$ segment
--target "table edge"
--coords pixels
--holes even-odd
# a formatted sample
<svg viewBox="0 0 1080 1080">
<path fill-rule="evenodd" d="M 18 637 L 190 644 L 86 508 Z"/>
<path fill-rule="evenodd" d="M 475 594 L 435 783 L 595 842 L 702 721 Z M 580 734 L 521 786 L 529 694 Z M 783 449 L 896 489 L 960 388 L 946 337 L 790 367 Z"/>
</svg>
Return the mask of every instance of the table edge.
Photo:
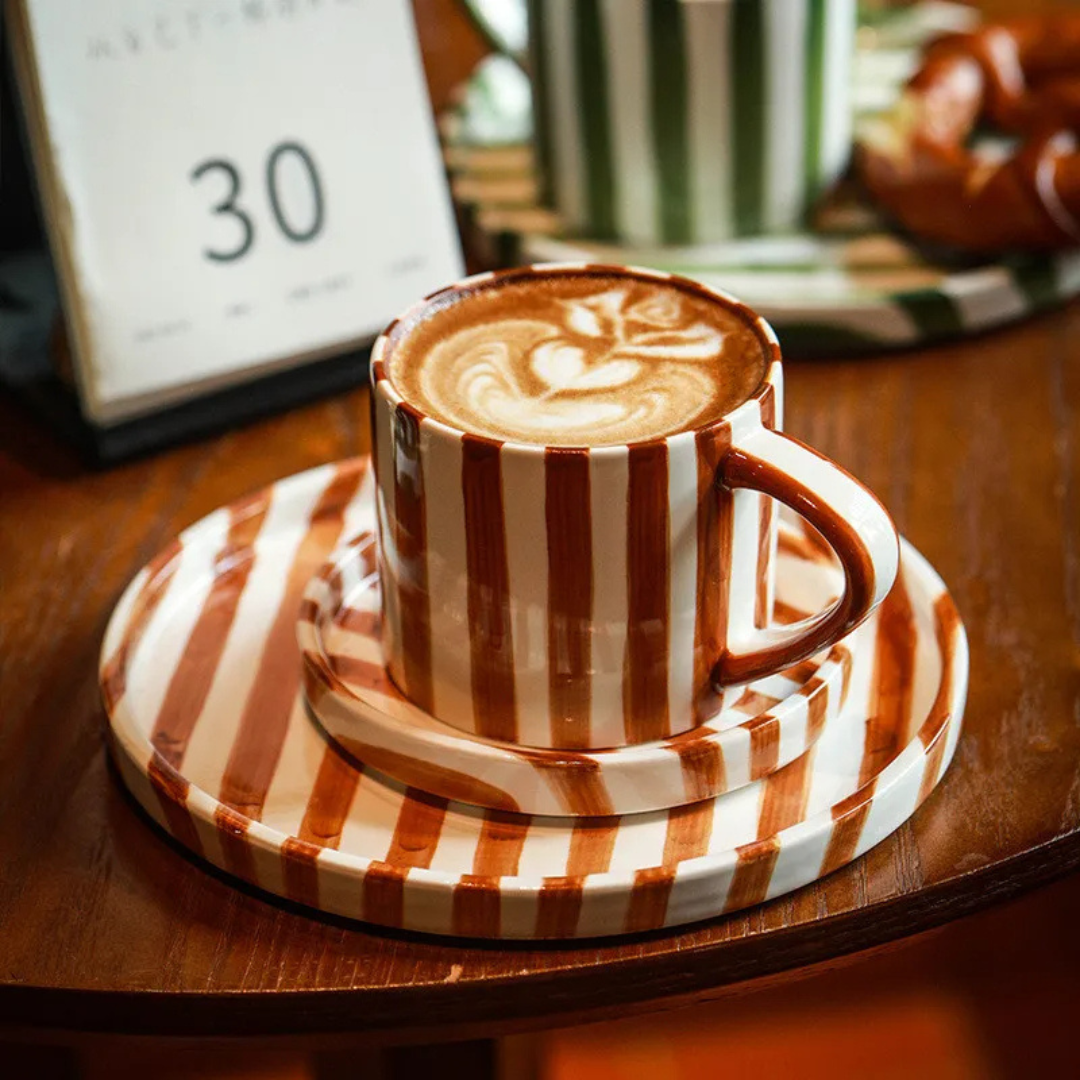
<svg viewBox="0 0 1080 1080">
<path fill-rule="evenodd" d="M 892 896 L 860 909 L 770 932 L 771 947 L 763 961 L 761 936 L 712 944 L 657 956 L 621 958 L 585 969 L 381 988 L 278 990 L 238 990 L 218 992 L 95 989 L 39 986 L 0 980 L 0 1031 L 26 1029 L 60 1032 L 169 1037 L 303 1036 L 347 1033 L 384 1042 L 466 1038 L 475 1024 L 488 1036 L 544 1027 L 568 1026 L 642 1011 L 667 999 L 703 1000 L 733 985 L 887 944 L 1018 896 L 1080 868 L 1080 828 L 1051 839 L 1000 862 L 972 870 L 908 894 Z M 406 1013 L 423 1005 L 423 1023 Z M 632 978 L 613 979 L 613 968 Z M 591 944 L 585 940 L 572 945 L 576 950 Z M 551 1006 L 537 1011 L 537 999 Z M 596 939 L 601 950 L 607 939 Z"/>
</svg>

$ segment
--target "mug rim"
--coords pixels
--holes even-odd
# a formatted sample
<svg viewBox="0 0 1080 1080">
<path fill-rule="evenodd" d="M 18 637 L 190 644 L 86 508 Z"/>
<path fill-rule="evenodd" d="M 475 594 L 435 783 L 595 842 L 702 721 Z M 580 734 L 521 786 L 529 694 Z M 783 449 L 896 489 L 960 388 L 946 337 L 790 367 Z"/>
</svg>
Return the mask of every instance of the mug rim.
<svg viewBox="0 0 1080 1080">
<path fill-rule="evenodd" d="M 370 388 L 373 395 L 381 393 L 395 406 L 403 406 L 437 432 L 459 438 L 466 437 L 500 445 L 502 450 L 531 453 L 587 450 L 592 454 L 619 453 L 679 437 L 696 436 L 725 428 L 740 426 L 744 415 L 758 408 L 775 390 L 782 361 L 780 345 L 774 330 L 764 317 L 730 293 L 674 273 L 629 265 L 573 261 L 569 262 L 535 263 L 467 276 L 423 297 L 390 322 L 374 342 L 370 362 Z M 431 415 L 403 396 L 388 372 L 386 360 L 394 331 L 404 323 L 417 320 L 421 313 L 442 297 L 498 280 L 582 272 L 630 277 L 668 283 L 721 303 L 740 317 L 759 340 L 765 357 L 765 371 L 751 395 L 729 412 L 703 423 L 645 439 L 592 446 L 588 444 L 553 444 L 512 439 L 501 439 L 453 425 Z"/>
</svg>

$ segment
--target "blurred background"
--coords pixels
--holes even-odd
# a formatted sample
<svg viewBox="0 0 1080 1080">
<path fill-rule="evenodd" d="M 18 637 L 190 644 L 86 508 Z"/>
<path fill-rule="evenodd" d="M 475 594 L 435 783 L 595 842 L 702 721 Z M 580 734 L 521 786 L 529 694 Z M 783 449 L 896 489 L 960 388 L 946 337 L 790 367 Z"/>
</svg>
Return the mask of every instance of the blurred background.
<svg viewBox="0 0 1080 1080">
<path fill-rule="evenodd" d="M 652 1013 L 647 1026 L 634 1019 L 506 1038 L 499 1048 L 502 1076 L 551 1080 L 588 1076 L 600 1080 L 681 1080 L 692 1077 L 818 1076 L 960 1078 L 1078 1075 L 1075 1023 L 1080 1013 L 1080 879 L 1069 878 L 1019 900 L 877 951 L 729 990 L 717 999 Z M 271 1048 L 176 1044 L 167 1050 L 101 1039 L 76 1048 L 40 1045 L 28 1037 L 0 1044 L 0 1074 L 14 1077 L 159 1078 L 319 1078 L 351 1069 L 358 1078 L 382 1076 L 379 1055 L 367 1049 L 320 1056 L 301 1047 Z M 495 51 L 498 27 L 487 26 L 459 0 L 413 0 L 432 104 L 437 116 L 462 115 L 468 92 L 481 93 L 485 85 L 468 82 Z M 5 197 L 0 206 L 0 230 L 9 248 L 33 243 L 41 233 L 31 213 L 30 187 L 14 125 L 2 127 Z M 1030 0 L 987 0 L 979 6 L 987 18 L 1069 7 Z M 470 230 L 475 223 L 463 214 L 467 254 L 473 266 L 491 258 L 491 229 Z M 473 121 L 514 122 L 515 102 L 493 117 L 473 101 Z"/>
</svg>

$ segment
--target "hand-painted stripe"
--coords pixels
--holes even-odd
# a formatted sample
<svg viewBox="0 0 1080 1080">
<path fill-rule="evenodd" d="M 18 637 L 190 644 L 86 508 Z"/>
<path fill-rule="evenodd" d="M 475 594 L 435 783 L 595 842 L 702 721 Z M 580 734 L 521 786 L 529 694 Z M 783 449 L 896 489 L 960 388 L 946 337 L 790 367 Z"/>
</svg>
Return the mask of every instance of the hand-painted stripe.
<svg viewBox="0 0 1080 1080">
<path fill-rule="evenodd" d="M 547 649 L 549 678 L 550 746 L 579 750 L 591 746 L 591 635 L 593 612 L 593 562 L 588 451 L 549 449 L 545 456 L 545 505 L 548 563 L 548 636 Z"/>
<path fill-rule="evenodd" d="M 816 675 L 805 683 L 798 693 L 801 696 L 807 698 L 807 729 L 806 740 L 808 745 L 812 745 L 820 736 L 828 716 L 830 700 L 830 692 L 824 679 L 820 675 Z"/>
<path fill-rule="evenodd" d="M 472 871 L 474 875 L 492 877 L 513 876 L 517 875 L 523 847 L 532 821 L 531 815 L 514 814 L 490 809 L 484 816 L 476 849 L 473 856 Z"/>
<path fill-rule="evenodd" d="M 685 797 L 688 802 L 693 802 L 713 796 L 726 790 L 727 786 L 725 763 L 720 745 L 716 742 L 703 740 L 701 727 L 671 737 L 666 745 L 679 756 L 684 788 Z"/>
<path fill-rule="evenodd" d="M 421 415 L 410 405 L 401 402 L 394 412 L 394 539 L 397 555 L 398 575 L 397 579 L 405 685 L 403 689 L 416 705 L 428 713 L 432 711 L 431 635 L 426 550 L 427 543 L 424 466 L 420 445 Z"/>
<path fill-rule="evenodd" d="M 824 876 L 849 863 L 855 856 L 864 825 L 869 813 L 876 787 L 876 776 L 847 798 L 834 804 L 831 809 L 833 826 L 819 872 L 819 876 Z"/>
<path fill-rule="evenodd" d="M 694 647 L 695 671 L 694 675 L 695 717 L 699 724 L 716 715 L 721 705 L 721 697 L 711 682 L 711 670 L 725 649 L 732 536 L 732 491 L 717 484 L 718 469 L 731 444 L 730 429 L 724 425 L 701 433 L 696 437 L 698 486 L 697 622 Z"/>
<path fill-rule="evenodd" d="M 295 635 L 295 622 L 307 581 L 338 542 L 345 508 L 358 489 L 367 466 L 351 462 L 339 466 L 310 516 L 309 528 L 290 565 L 285 591 L 260 656 L 257 675 L 245 703 L 220 786 L 219 800 L 249 818 L 258 820 L 279 758 L 300 681 L 302 667 Z"/>
<path fill-rule="evenodd" d="M 671 732 L 668 702 L 668 660 L 670 591 L 668 481 L 668 453 L 665 441 L 635 445 L 629 450 L 628 504 L 627 563 L 627 643 L 624 667 L 624 716 L 626 743 L 633 744 L 661 739 Z"/>
<path fill-rule="evenodd" d="M 747 687 L 731 707 L 754 718 L 780 704 L 781 699 L 757 690 L 752 687 Z"/>
<path fill-rule="evenodd" d="M 779 760 L 780 734 L 776 719 L 767 711 L 741 726 L 749 732 L 750 740 L 750 780 L 759 780 L 775 772 Z"/>
<path fill-rule="evenodd" d="M 332 673 L 348 688 L 356 688 L 362 691 L 372 691 L 397 700 L 408 700 L 392 681 L 384 665 L 353 656 L 335 653 L 328 656 L 326 663 Z"/>
<path fill-rule="evenodd" d="M 713 799 L 672 809 L 669 813 L 661 866 L 638 871 L 635 875 L 626 918 L 625 931 L 632 932 L 655 929 L 664 926 L 670 896 L 679 862 L 707 854 L 715 817 L 715 804 Z"/>
<path fill-rule="evenodd" d="M 761 903 L 767 897 L 768 889 L 779 854 L 779 842 L 775 835 L 736 847 L 737 862 L 725 902 L 724 911 L 731 912 Z"/>
<path fill-rule="evenodd" d="M 500 877 L 516 875 L 531 820 L 529 816 L 491 811 L 485 814 L 473 860 L 472 873 L 462 876 L 458 885 L 454 887 L 452 920 L 454 933 L 464 936 L 499 937 L 501 928 L 501 898 Z"/>
<path fill-rule="evenodd" d="M 403 926 L 404 890 L 405 879 L 410 868 L 429 868 L 441 834 L 447 808 L 446 801 L 410 787 L 403 799 L 389 849 L 384 860 L 372 863 L 365 873 L 362 884 L 363 917 L 368 920 L 395 927 Z"/>
<path fill-rule="evenodd" d="M 865 732 L 866 751 L 860 772 L 859 785 L 866 783 L 883 768 L 901 750 L 907 739 L 914 693 L 914 680 L 918 643 L 915 619 L 904 576 L 901 571 L 893 588 L 878 609 L 872 697 Z"/>
<path fill-rule="evenodd" d="M 674 882 L 675 870 L 665 867 L 652 867 L 635 872 L 623 930 L 626 934 L 658 929 L 664 925 L 670 893 Z"/>
<path fill-rule="evenodd" d="M 441 764 L 429 761 L 385 747 L 373 745 L 337 732 L 334 739 L 359 762 L 415 789 L 443 798 L 474 805 L 510 812 L 518 812 L 520 808 L 517 802 L 508 792 L 472 775 L 451 769 Z"/>
<path fill-rule="evenodd" d="M 318 907 L 320 897 L 318 863 L 319 853 L 325 848 L 336 849 L 340 842 L 342 830 L 363 771 L 363 766 L 356 767 L 329 745 L 324 752 L 311 790 L 300 826 L 295 836 L 287 838 L 282 846 L 283 877 L 286 893 L 290 898 L 313 907 Z"/>
<path fill-rule="evenodd" d="M 918 736 L 926 751 L 926 760 L 918 797 L 919 805 L 925 800 L 938 782 L 948 741 L 945 737 L 945 729 L 953 719 L 950 709 L 955 671 L 955 657 L 961 624 L 958 612 L 950 595 L 945 592 L 934 602 L 935 634 L 943 665 L 941 680 L 934 700 L 926 719 L 919 728 Z"/>
<path fill-rule="evenodd" d="M 219 803 L 215 809 L 214 822 L 220 844 L 225 870 L 255 885 L 260 884 L 255 865 L 254 851 L 248 836 L 249 818 L 226 805 Z"/>
<path fill-rule="evenodd" d="M 587 754 L 567 750 L 553 751 L 518 746 L 513 752 L 531 764 L 541 775 L 553 792 L 564 812 L 577 816 L 601 816 L 612 815 L 616 812 L 604 780 L 601 765 L 597 759 Z"/>
<path fill-rule="evenodd" d="M 665 0 L 649 0 L 649 82 L 652 98 L 652 126 L 655 165 L 659 180 L 659 236 L 662 243 L 689 243 L 694 236 L 690 187 L 690 158 L 688 142 L 688 95 L 682 5 Z"/>
<path fill-rule="evenodd" d="M 776 502 L 767 496 L 760 494 L 759 525 L 759 540 L 757 556 L 757 579 L 755 601 L 754 623 L 757 628 L 767 627 L 772 619 L 772 604 L 775 592 L 774 575 L 774 566 L 777 541 L 775 523 Z M 760 403 L 761 421 L 766 428 L 775 429 L 777 425 L 777 397 L 774 384 L 766 384 Z"/>
<path fill-rule="evenodd" d="M 696 706 L 700 698 L 695 682 L 697 672 L 694 651 L 698 628 L 698 531 L 700 500 L 698 488 L 696 439 L 688 433 L 668 438 L 668 486 L 669 568 L 668 707 L 671 731 L 677 732 L 693 728 L 696 724 Z"/>
<path fill-rule="evenodd" d="M 805 815 L 811 780 L 814 754 L 812 750 L 803 754 L 765 779 L 758 822 L 757 836 L 759 840 L 772 836 L 802 820 Z"/>
<path fill-rule="evenodd" d="M 168 832 L 185 847 L 199 856 L 203 855 L 203 847 L 187 804 L 190 783 L 158 754 L 154 754 L 147 765 L 147 777 L 156 795 L 163 814 Z"/>
<path fill-rule="evenodd" d="M 333 617 L 335 627 L 348 633 L 363 637 L 371 638 L 377 641 L 381 638 L 381 613 L 377 611 L 361 610 L 342 606 Z"/>
<path fill-rule="evenodd" d="M 608 817 L 580 818 L 574 822 L 565 876 L 546 878 L 537 898 L 536 936 L 543 938 L 563 938 L 576 936 L 582 906 L 584 882 L 587 875 L 606 873 L 609 869 L 621 819 Z"/>
<path fill-rule="evenodd" d="M 468 575 L 468 605 L 473 703 L 476 733 L 506 742 L 517 742 L 517 726 L 508 566 L 500 465 L 500 443 L 479 436 L 467 435 L 462 439 L 462 478 Z"/>
<path fill-rule="evenodd" d="M 125 693 L 128 663 L 150 620 L 163 598 L 178 566 L 178 559 L 182 550 L 179 538 L 175 538 L 157 554 L 146 567 L 146 578 L 136 598 L 119 646 L 103 666 L 100 677 L 101 690 L 106 709 L 111 715 Z"/>
<path fill-rule="evenodd" d="M 773 523 L 775 504 L 771 498 L 763 495 L 759 497 L 759 539 L 757 555 L 758 574 L 756 584 L 754 623 L 757 628 L 766 628 L 771 620 L 770 602 L 773 542 Z"/>
<path fill-rule="evenodd" d="M 766 143 L 762 136 L 767 124 L 766 86 L 768 58 L 766 49 L 765 4 L 757 1 L 732 3 L 731 67 L 733 72 L 730 109 L 733 120 L 733 144 L 731 156 L 735 171 L 733 189 L 735 227 L 738 234 L 756 235 L 762 233 L 766 174 Z"/>
<path fill-rule="evenodd" d="M 778 540 L 778 548 L 784 555 L 822 564 L 835 564 L 836 558 L 831 547 L 818 530 L 806 522 L 801 522 L 802 533 L 788 529 L 780 530 Z"/>
<path fill-rule="evenodd" d="M 585 169 L 589 232 L 599 238 L 613 238 L 615 234 L 614 214 L 616 181 L 612 148 L 606 48 L 598 0 L 577 0 L 574 5 L 575 25 L 575 60 L 578 91 L 577 104 L 581 119 L 582 147 Z"/>
<path fill-rule="evenodd" d="M 179 770 L 191 734 L 203 710 L 254 562 L 254 545 L 267 514 L 268 500 L 264 492 L 230 506 L 230 525 L 225 545 L 215 556 L 213 582 L 180 659 L 171 677 L 151 733 L 151 741 L 164 760 Z"/>
<path fill-rule="evenodd" d="M 593 692 L 591 722 L 591 739 L 596 746 L 618 746 L 625 740 L 625 706 L 622 674 L 626 650 L 626 613 L 628 578 L 627 569 L 628 447 L 610 448 L 590 455 L 590 512 L 592 523 L 591 549 L 595 558 L 602 559 L 603 573 L 593 573 Z"/>
<path fill-rule="evenodd" d="M 468 569 L 464 500 L 456 496 L 462 484 L 462 439 L 436 433 L 429 422 L 422 427 L 422 451 L 425 457 L 425 474 L 428 490 L 442 494 L 427 501 L 426 516 L 429 556 L 427 573 L 431 595 L 440 598 L 430 606 L 432 641 L 438 645 L 433 651 L 434 716 L 464 731 L 475 732 L 475 712 L 472 699 L 471 651 L 467 647 L 447 648 L 448 643 L 462 640 L 469 633 L 466 621 L 469 602 Z"/>
</svg>

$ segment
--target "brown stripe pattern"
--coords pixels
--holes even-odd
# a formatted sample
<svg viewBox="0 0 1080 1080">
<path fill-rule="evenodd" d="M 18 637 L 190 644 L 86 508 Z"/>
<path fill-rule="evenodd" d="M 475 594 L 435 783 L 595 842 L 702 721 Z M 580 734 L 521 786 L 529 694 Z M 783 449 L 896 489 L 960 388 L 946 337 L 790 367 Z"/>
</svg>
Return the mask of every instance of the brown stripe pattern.
<svg viewBox="0 0 1080 1080">
<path fill-rule="evenodd" d="M 404 884 L 410 868 L 428 868 L 434 855 L 445 818 L 447 804 L 445 800 L 435 798 L 415 789 L 408 789 L 403 800 L 389 849 L 384 859 L 372 862 L 364 874 L 362 882 L 362 909 L 364 919 L 388 926 L 401 927 L 404 923 Z"/>
<path fill-rule="evenodd" d="M 756 839 L 743 843 L 724 817 L 724 798 L 696 803 L 666 814 L 664 844 L 655 866 L 627 866 L 625 856 L 637 823 L 632 817 L 582 817 L 570 827 L 513 813 L 464 811 L 419 791 L 400 789 L 320 743 L 313 727 L 290 729 L 288 770 L 295 803 L 274 801 L 272 827 L 259 825 L 256 845 L 247 803 L 233 808 L 190 786 L 190 779 L 167 764 L 152 742 L 164 706 L 143 710 L 140 692 L 119 709 L 120 696 L 109 695 L 110 745 L 134 791 L 180 842 L 214 859 L 228 871 L 308 904 L 394 926 L 481 936 L 555 936 L 651 929 L 754 903 L 814 876 L 801 866 L 807 849 L 826 850 L 818 872 L 836 869 L 864 847 L 863 827 L 873 814 L 875 838 L 897 827 L 936 782 L 956 740 L 966 678 L 966 645 L 956 609 L 936 578 L 916 563 L 881 618 L 869 623 L 849 661 L 862 675 L 850 678 L 852 687 L 871 681 L 865 698 L 853 704 L 851 727 L 826 731 L 812 760 L 806 757 L 771 777 L 761 790 Z M 266 780 L 263 760 L 236 753 L 252 734 L 244 725 L 250 702 L 218 700 L 194 721 L 204 767 L 226 773 L 250 761 L 254 782 L 235 778 L 246 791 L 271 782 L 282 763 L 277 755 Z M 132 603 L 125 601 L 124 624 L 109 628 L 110 655 L 102 659 L 101 679 L 113 688 L 127 686 L 127 665 L 151 662 L 150 648 L 133 648 L 146 625 L 155 589 L 146 581 Z M 279 558 L 286 583 L 316 541 L 323 550 L 333 543 L 355 487 L 338 472 L 330 488 L 320 472 L 322 495 L 309 519 L 308 534 L 290 563 L 274 553 L 269 537 L 258 558 Z M 199 651 L 190 639 L 167 670 L 142 670 L 131 686 L 161 680 L 153 701 L 166 701 L 178 666 L 201 654 L 227 680 L 232 649 Z M 883 770 L 875 745 L 887 742 L 884 722 L 853 761 L 843 732 L 868 730 L 859 721 L 885 703 L 893 721 L 892 744 L 908 745 Z M 211 645 L 220 637 L 220 622 L 202 616 L 217 577 L 235 569 L 226 558 L 205 558 L 212 588 L 195 594 L 184 620 Z M 262 667 L 278 625 L 257 625 L 238 608 L 230 631 L 263 640 Z M 819 775 L 831 785 L 842 781 L 843 791 L 808 814 L 807 796 Z M 428 874 L 433 865 L 446 866 L 449 833 L 472 854 L 458 870 Z M 392 811 L 385 821 L 356 817 L 362 793 Z M 943 670 L 937 685 L 927 685 L 920 667 L 924 661 Z M 889 694 L 904 669 L 913 675 L 906 693 Z M 203 848 L 199 830 L 216 827 L 217 840 Z M 930 616 L 934 632 L 913 630 Z M 624 918 L 603 921 L 621 903 Z M 693 874 L 679 874 L 685 861 L 695 860 Z M 280 869 L 273 868 L 275 843 L 280 849 Z M 214 678 L 193 668 L 201 684 Z M 214 744 L 215 726 L 228 735 Z M 591 879 L 606 874 L 592 894 Z M 156 560 L 158 573 L 172 558 Z M 624 856 L 612 868 L 617 846 Z M 269 736 L 279 734 L 270 716 Z"/>
<path fill-rule="evenodd" d="M 719 705 L 719 697 L 712 685 L 712 668 L 722 655 L 727 636 L 729 582 L 726 571 L 731 562 L 733 517 L 733 492 L 718 483 L 720 465 L 730 447 L 731 435 L 726 425 L 696 435 L 696 454 L 698 470 L 697 565 L 697 617 L 694 648 L 694 700 L 695 718 L 700 724 L 715 714 Z"/>
<path fill-rule="evenodd" d="M 356 492 L 366 470 L 352 465 L 338 468 L 310 515 L 309 526 L 290 567 L 285 592 L 266 640 L 250 694 L 244 704 L 238 731 L 232 746 L 218 797 L 223 804 L 257 821 L 276 767 L 301 677 L 301 668 L 295 637 L 295 621 L 306 582 L 338 541 L 345 507 Z"/>
<path fill-rule="evenodd" d="M 671 731 L 668 707 L 668 652 L 670 591 L 667 444 L 661 441 L 633 446 L 629 453 L 628 498 L 627 563 L 627 643 L 624 670 L 624 699 L 626 739 L 631 744 L 661 739 Z"/>
<path fill-rule="evenodd" d="M 570 749 L 591 747 L 590 729 L 591 699 L 591 623 L 593 611 L 593 561 L 588 450 L 548 449 L 545 455 L 545 507 L 548 561 L 548 638 L 549 704 L 552 731 L 551 745 Z"/>
<path fill-rule="evenodd" d="M 774 529 L 775 501 L 766 495 L 760 495 L 757 580 L 755 600 L 754 625 L 759 629 L 768 626 L 772 614 L 769 608 L 769 586 L 773 574 L 772 561 Z M 760 400 L 761 420 L 765 427 L 776 430 L 777 425 L 776 391 L 774 384 L 768 383 Z"/>
<path fill-rule="evenodd" d="M 404 653 L 405 692 L 418 706 L 430 713 L 433 703 L 431 660 L 431 637 L 426 552 L 426 517 L 423 461 L 420 449 L 420 415 L 412 406 L 402 403 L 395 409 L 394 460 L 394 501 L 395 505 L 394 534 L 398 571 L 398 593 L 402 638 L 409 644 Z"/>
<path fill-rule="evenodd" d="M 516 741 L 517 728 L 512 635 L 509 592 L 509 576 L 498 442 L 477 436 L 465 436 L 462 440 L 462 481 L 468 572 L 468 610 L 472 664 L 472 691 L 476 732 L 487 737 L 509 742 Z"/>
<path fill-rule="evenodd" d="M 516 876 L 531 819 L 527 816 L 490 811 L 484 817 L 481 832 L 473 859 L 472 872 L 463 875 L 453 894 L 453 930 L 456 935 L 478 937 L 492 936 L 492 928 L 501 928 L 501 905 L 500 878 Z"/>
<path fill-rule="evenodd" d="M 175 768 L 180 768 L 192 730 L 202 711 L 254 562 L 254 545 L 265 518 L 269 502 L 263 492 L 230 507 L 230 525 L 226 542 L 215 558 L 213 584 L 178 665 L 171 679 L 154 727 L 152 742 L 164 759 Z"/>
</svg>

